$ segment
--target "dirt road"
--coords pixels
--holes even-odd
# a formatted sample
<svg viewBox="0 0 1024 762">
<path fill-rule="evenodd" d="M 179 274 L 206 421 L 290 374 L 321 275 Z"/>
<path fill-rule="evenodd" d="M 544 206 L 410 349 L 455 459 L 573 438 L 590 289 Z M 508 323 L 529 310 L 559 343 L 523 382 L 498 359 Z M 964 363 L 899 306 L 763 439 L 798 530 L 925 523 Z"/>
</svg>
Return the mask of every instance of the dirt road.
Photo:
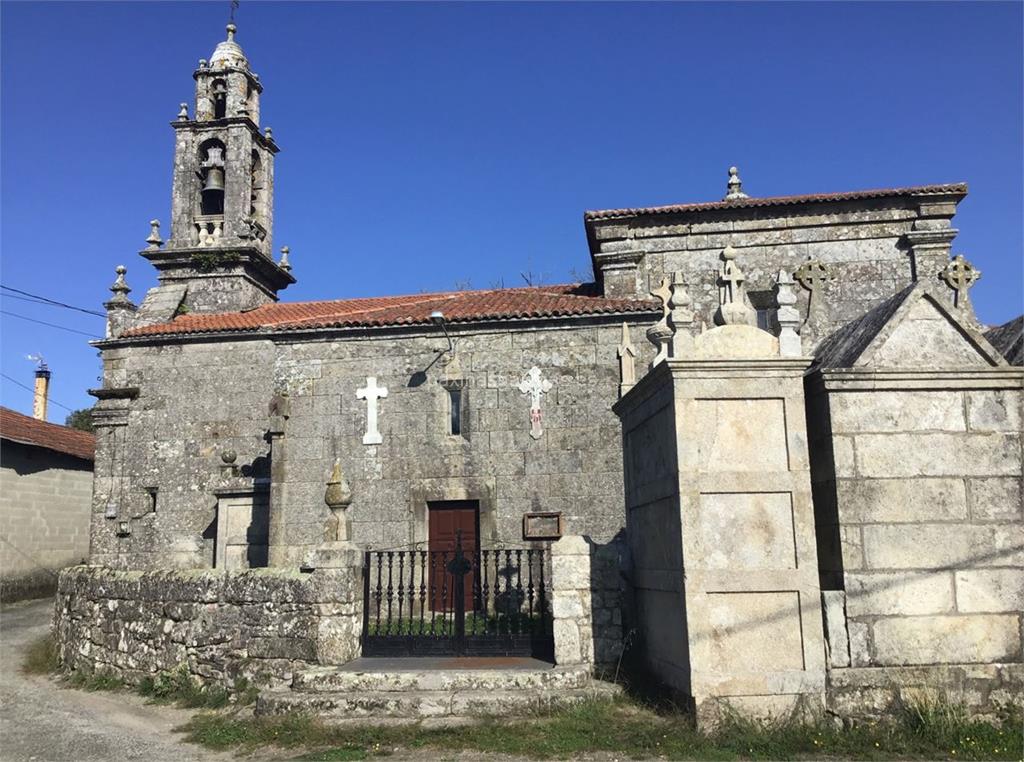
<svg viewBox="0 0 1024 762">
<path fill-rule="evenodd" d="M 52 600 L 14 604 L 0 609 L 0 759 L 4 762 L 116 762 L 132 760 L 151 762 L 183 762 L 233 759 L 232 754 L 216 754 L 184 742 L 173 729 L 188 720 L 190 712 L 170 707 L 149 705 L 140 697 L 126 693 L 109 694 L 68 689 L 60 686 L 53 678 L 23 675 L 20 671 L 24 650 L 33 641 L 46 633 L 50 622 Z"/>
</svg>

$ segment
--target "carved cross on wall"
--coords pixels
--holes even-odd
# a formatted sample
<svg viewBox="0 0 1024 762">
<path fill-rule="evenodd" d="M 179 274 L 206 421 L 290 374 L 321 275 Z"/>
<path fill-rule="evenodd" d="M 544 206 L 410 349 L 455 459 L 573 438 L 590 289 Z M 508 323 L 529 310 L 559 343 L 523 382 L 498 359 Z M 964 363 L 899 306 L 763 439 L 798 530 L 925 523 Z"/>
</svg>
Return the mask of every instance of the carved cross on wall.
<svg viewBox="0 0 1024 762">
<path fill-rule="evenodd" d="M 981 276 L 981 272 L 977 269 L 961 255 L 956 255 L 940 273 L 940 277 L 954 292 L 954 305 L 961 310 L 966 309 L 969 304 L 969 290 Z"/>
<path fill-rule="evenodd" d="M 794 276 L 801 286 L 813 294 L 829 279 L 830 275 L 829 271 L 821 261 L 809 258 L 795 271 Z"/>
<path fill-rule="evenodd" d="M 388 389 L 384 387 L 377 387 L 376 377 L 368 377 L 366 387 L 357 389 L 356 397 L 367 401 L 367 428 L 362 440 L 363 444 L 382 444 L 382 437 L 378 429 L 378 399 L 388 397 Z"/>
<path fill-rule="evenodd" d="M 541 370 L 534 365 L 528 372 L 518 386 L 522 393 L 530 395 L 531 401 L 530 417 L 531 423 L 531 429 L 530 434 L 532 438 L 539 439 L 543 433 L 541 422 L 542 418 L 541 407 L 541 395 L 548 392 L 552 387 L 552 382 L 541 378 Z"/>
</svg>

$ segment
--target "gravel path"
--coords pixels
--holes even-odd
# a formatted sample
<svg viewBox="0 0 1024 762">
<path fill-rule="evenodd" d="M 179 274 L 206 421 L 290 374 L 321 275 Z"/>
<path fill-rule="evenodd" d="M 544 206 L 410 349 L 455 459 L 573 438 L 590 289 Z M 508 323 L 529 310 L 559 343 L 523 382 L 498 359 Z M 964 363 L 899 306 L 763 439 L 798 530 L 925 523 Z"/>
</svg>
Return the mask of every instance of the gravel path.
<svg viewBox="0 0 1024 762">
<path fill-rule="evenodd" d="M 185 762 L 234 759 L 233 755 L 214 753 L 184 742 L 173 729 L 186 721 L 192 713 L 172 707 L 149 705 L 140 697 L 126 693 L 87 692 L 63 687 L 52 678 L 25 675 L 20 672 L 25 647 L 48 631 L 53 603 L 50 599 L 13 604 L 0 609 L 0 759 L 4 762 L 115 762 L 133 760 Z"/>
</svg>

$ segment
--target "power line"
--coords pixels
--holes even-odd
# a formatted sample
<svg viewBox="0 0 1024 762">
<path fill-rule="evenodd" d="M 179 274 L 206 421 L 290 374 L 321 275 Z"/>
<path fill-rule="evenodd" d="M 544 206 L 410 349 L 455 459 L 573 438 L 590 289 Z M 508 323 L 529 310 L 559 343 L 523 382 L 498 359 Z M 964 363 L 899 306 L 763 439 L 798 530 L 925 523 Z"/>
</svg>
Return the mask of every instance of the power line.
<svg viewBox="0 0 1024 762">
<path fill-rule="evenodd" d="M 45 300 L 37 298 L 21 296 L 14 294 L 4 294 L 3 299 L 13 299 L 23 301 L 32 304 L 36 304 L 44 306 L 50 306 L 55 307 L 59 306 Z M 92 315 L 99 316 L 99 313 L 88 313 Z"/>
<path fill-rule="evenodd" d="M 0 288 L 6 291 L 10 291 L 25 297 L 31 297 L 43 303 L 68 309 L 100 317 L 106 317 L 105 313 L 71 305 L 7 286 L 0 284 Z"/>
<path fill-rule="evenodd" d="M 34 394 L 35 390 L 11 377 L 6 374 L 0 373 L 0 376 L 14 384 Z M 48 401 L 70 412 L 74 412 L 73 409 L 49 397 Z"/>
<path fill-rule="evenodd" d="M 0 310 L 0 314 L 21 319 L 30 322 L 86 336 L 93 339 L 99 338 L 94 334 L 81 331 L 56 324 L 38 320 L 30 317 L 18 314 L 5 310 Z"/>
</svg>

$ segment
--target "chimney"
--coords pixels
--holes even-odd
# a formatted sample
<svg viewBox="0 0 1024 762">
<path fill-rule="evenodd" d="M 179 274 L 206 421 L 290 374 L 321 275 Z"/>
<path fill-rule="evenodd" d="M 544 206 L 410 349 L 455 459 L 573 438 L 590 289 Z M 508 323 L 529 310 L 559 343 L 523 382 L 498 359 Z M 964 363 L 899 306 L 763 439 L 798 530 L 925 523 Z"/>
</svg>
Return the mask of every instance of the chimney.
<svg viewBox="0 0 1024 762">
<path fill-rule="evenodd" d="M 47 421 L 47 415 L 48 395 L 51 372 L 45 364 L 41 362 L 35 373 L 35 378 L 33 408 L 33 417 L 38 420 Z"/>
</svg>

